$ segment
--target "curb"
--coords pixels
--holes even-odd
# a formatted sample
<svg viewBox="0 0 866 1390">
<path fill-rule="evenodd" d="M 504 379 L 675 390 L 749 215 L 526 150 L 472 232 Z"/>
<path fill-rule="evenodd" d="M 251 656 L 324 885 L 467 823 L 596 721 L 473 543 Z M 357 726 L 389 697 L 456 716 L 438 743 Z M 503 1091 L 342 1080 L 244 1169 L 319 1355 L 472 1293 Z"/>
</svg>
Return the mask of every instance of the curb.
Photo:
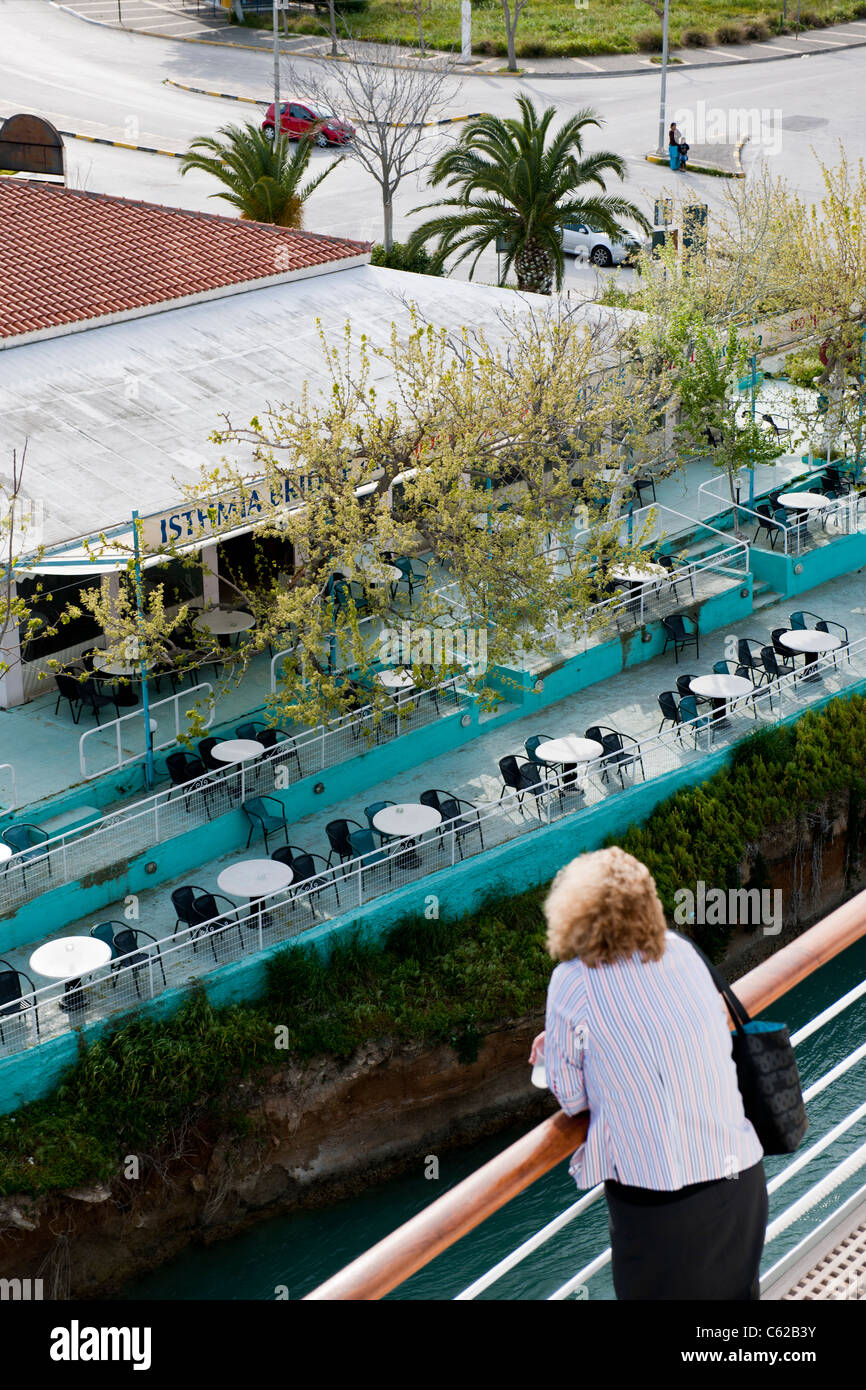
<svg viewBox="0 0 866 1390">
<path fill-rule="evenodd" d="M 57 132 L 63 137 L 80 140 L 105 146 L 117 147 L 129 150 L 179 159 L 184 158 L 183 153 L 134 144 L 122 141 L 88 135 L 70 131 L 61 130 Z"/>
<path fill-rule="evenodd" d="M 251 97 L 209 90 L 190 86 L 165 78 L 162 83 L 186 92 L 265 107 L 271 104 L 272 98 L 257 99 Z M 413 123 L 387 123 L 393 128 L 424 128 L 440 126 L 463 122 L 481 116 L 483 112 L 474 112 L 462 115 L 443 118 L 433 121 Z M 352 120 L 360 124 L 370 123 L 356 116 L 352 116 Z"/>
<path fill-rule="evenodd" d="M 527 68 L 518 73 L 477 71 L 469 73 L 454 73 L 456 77 L 470 76 L 488 79 L 507 77 L 538 80 L 558 80 L 579 78 L 586 80 L 659 74 L 660 65 L 646 65 L 635 68 L 596 72 L 575 70 L 539 71 Z M 52 6 L 84 22 L 120 32 L 170 41 L 245 50 L 269 55 L 263 45 L 158 34 L 151 31 L 128 27 L 90 18 L 56 0 L 48 0 Z M 703 63 L 681 64 L 690 71 L 738 65 L 744 61 L 748 64 L 758 65 L 773 62 L 809 58 L 835 52 L 841 46 L 844 51 L 866 47 L 866 39 L 805 53 L 787 52 L 761 58 L 747 58 L 739 57 Z M 349 61 L 344 55 L 334 59 L 329 55 L 307 50 L 283 50 L 284 56 L 302 58 L 315 61 Z M 415 71 L 417 64 L 408 64 L 386 65 L 396 70 Z"/>
<path fill-rule="evenodd" d="M 729 170 L 716 166 L 704 164 L 694 164 L 689 160 L 688 171 L 711 176 L 738 179 L 745 179 L 745 174 L 740 159 L 740 152 L 746 140 L 742 140 L 734 151 L 734 159 L 737 165 L 737 169 Z M 645 161 L 661 166 L 669 166 L 669 159 L 649 152 L 645 157 Z"/>
</svg>

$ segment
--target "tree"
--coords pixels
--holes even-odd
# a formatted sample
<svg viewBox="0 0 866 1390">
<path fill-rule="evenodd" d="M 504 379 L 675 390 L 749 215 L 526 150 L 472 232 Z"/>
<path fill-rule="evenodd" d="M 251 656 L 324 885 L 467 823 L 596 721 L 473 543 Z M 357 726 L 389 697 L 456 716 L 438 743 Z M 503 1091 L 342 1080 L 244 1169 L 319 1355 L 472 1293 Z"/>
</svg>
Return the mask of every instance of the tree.
<svg viewBox="0 0 866 1390">
<path fill-rule="evenodd" d="M 316 176 L 302 183 L 310 162 L 313 145 L 311 137 L 302 138 L 293 149 L 289 140 L 268 138 L 264 131 L 251 124 L 222 126 L 217 134 L 223 139 L 208 136 L 196 137 L 181 162 L 181 174 L 196 169 L 211 174 L 223 184 L 226 191 L 210 195 L 225 200 L 238 210 L 242 219 L 264 222 L 288 228 L 302 227 L 304 203 L 335 166 L 330 165 Z"/>
<path fill-rule="evenodd" d="M 311 104 L 344 113 L 356 127 L 355 137 L 343 147 L 344 157 L 357 161 L 375 180 L 381 192 L 383 215 L 383 246 L 389 252 L 393 241 L 393 201 L 403 178 L 428 166 L 432 155 L 422 148 L 425 137 L 424 125 L 453 97 L 452 63 L 443 61 L 423 67 L 404 67 L 404 53 L 397 47 L 345 41 L 346 58 L 320 77 L 311 69 L 301 73 L 290 70 L 290 82 Z"/>
<path fill-rule="evenodd" d="M 508 58 L 507 66 L 509 71 L 517 71 L 515 40 L 517 28 L 520 16 L 529 0 L 523 0 L 501 0 L 506 31 Z"/>
<path fill-rule="evenodd" d="M 226 463 L 200 483 L 196 493 L 236 491 L 257 498 L 257 537 L 282 536 L 295 547 L 294 572 L 272 587 L 242 660 L 276 640 L 290 649 L 272 705 L 273 716 L 311 726 L 370 702 L 376 721 L 394 712 L 391 699 L 373 678 L 373 665 L 400 642 L 407 622 L 412 650 L 398 659 L 411 666 L 418 691 L 437 683 L 483 650 L 484 662 L 463 678 L 483 702 L 502 699 L 489 680 L 492 668 L 514 668 L 528 651 L 553 654 L 565 637 L 592 631 L 601 620 L 593 608 L 610 562 L 634 555 L 644 536 L 638 526 L 630 542 L 620 543 L 621 518 L 610 494 L 624 491 L 632 465 L 622 442 L 625 420 L 637 462 L 671 384 L 627 368 L 617 325 L 582 319 L 558 304 L 548 312 L 503 316 L 500 342 L 465 329 L 452 335 L 413 316 L 408 340 L 394 329 L 389 347 L 373 350 L 347 330 L 342 344 L 323 344 L 331 381 L 318 398 L 277 408 L 241 427 L 228 418 L 212 438 L 254 463 Z M 409 606 L 385 581 L 380 557 L 421 554 L 438 556 Z M 287 482 L 299 476 L 316 476 L 320 486 L 290 508 L 281 501 Z M 572 479 L 583 479 L 590 504 L 576 529 Z M 388 367 L 395 383 L 386 400 L 374 386 Z M 615 466 L 621 486 L 602 482 L 599 470 Z"/>
<path fill-rule="evenodd" d="M 529 96 L 518 96 L 520 116 L 505 118 L 484 114 L 468 122 L 456 144 L 442 153 L 432 167 L 431 185 L 457 189 L 456 193 L 422 209 L 445 208 L 412 233 L 410 246 L 437 239 L 437 255 L 442 259 L 455 253 L 457 264 L 473 255 L 470 278 L 484 249 L 498 242 L 506 247 L 505 274 L 514 266 L 519 289 L 545 294 L 561 287 L 564 269 L 562 230 L 568 222 L 586 222 L 613 237 L 623 235 L 622 218 L 630 217 L 646 230 L 649 224 L 638 208 L 627 199 L 604 192 L 607 174 L 623 179 L 626 165 L 620 156 L 604 151 L 584 155 L 584 131 L 587 126 L 601 126 L 601 119 L 588 107 L 567 120 L 556 132 L 551 129 L 557 110 L 549 106 L 540 116 Z M 602 189 L 602 194 L 584 191 L 587 185 Z"/>
<path fill-rule="evenodd" d="M 706 452 L 710 445 L 714 466 L 725 471 L 736 518 L 736 481 L 742 469 L 773 465 L 786 449 L 747 413 L 742 416 L 743 400 L 737 389 L 738 379 L 744 374 L 749 344 L 731 326 L 725 336 L 705 324 L 695 324 L 693 330 L 692 355 L 680 378 L 678 389 L 680 404 L 679 436 L 686 450 Z"/>
<path fill-rule="evenodd" d="M 11 669 L 13 662 L 10 658 L 10 640 L 15 633 L 17 639 L 16 646 L 19 654 L 24 652 L 28 643 L 39 637 L 52 636 L 56 628 L 46 622 L 38 609 L 38 603 L 43 594 L 41 582 L 37 583 L 33 600 L 28 602 L 20 595 L 16 581 L 16 568 L 20 556 L 25 553 L 38 560 L 42 553 L 38 508 L 24 493 L 24 472 L 27 448 L 26 442 L 20 456 L 16 450 L 12 451 L 10 474 L 5 477 L 0 473 L 0 678 Z"/>
</svg>

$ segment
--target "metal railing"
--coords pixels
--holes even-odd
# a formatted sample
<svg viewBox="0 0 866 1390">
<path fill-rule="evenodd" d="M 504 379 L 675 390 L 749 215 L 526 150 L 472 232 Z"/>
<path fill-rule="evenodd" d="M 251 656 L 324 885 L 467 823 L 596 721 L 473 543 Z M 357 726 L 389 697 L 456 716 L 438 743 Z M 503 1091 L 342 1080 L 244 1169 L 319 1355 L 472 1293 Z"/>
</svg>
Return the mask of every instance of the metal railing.
<svg viewBox="0 0 866 1390">
<path fill-rule="evenodd" d="M 698 487 L 699 498 L 710 497 L 716 505 L 713 509 L 713 516 L 724 516 L 731 512 L 735 519 L 741 516 L 748 519 L 746 524 L 756 527 L 756 537 L 750 544 L 755 544 L 760 535 L 760 529 L 777 533 L 782 540 L 781 554 L 800 555 L 815 538 L 809 527 L 810 521 L 826 530 L 831 523 L 838 534 L 851 534 L 859 529 L 859 499 L 857 492 L 853 490 L 816 511 L 790 515 L 790 521 L 784 522 L 772 515 L 763 515 L 742 501 L 732 502 L 721 479 L 709 479 Z M 788 486 L 788 491 L 808 491 L 808 483 L 813 480 L 811 476 Z"/>
<path fill-rule="evenodd" d="M 561 1111 L 542 1123 L 305 1297 L 311 1301 L 380 1299 L 563 1161 L 585 1141 L 589 1125 L 588 1113 L 568 1117 Z M 860 894 L 736 982 L 736 992 L 750 1014 L 757 1014 L 835 956 L 866 935 L 866 893 Z M 459 1300 L 472 1300 L 602 1198 L 602 1185 L 584 1195 L 457 1295 Z M 767 1226 L 768 1244 L 866 1165 L 866 1145 L 860 1146 Z M 866 1112 L 866 1105 L 860 1105 L 783 1169 L 768 1185 L 770 1192 L 777 1191 L 852 1128 Z M 550 1294 L 547 1301 L 561 1301 L 580 1288 L 610 1262 L 610 1249 L 604 1250 Z M 866 1055 L 866 1044 L 862 1044 L 805 1090 L 807 1104 L 846 1074 Z M 792 1037 L 795 1047 L 866 993 L 865 982 L 843 996 Z M 768 1287 L 796 1252 L 792 1252 L 764 1275 L 761 1287 Z M 862 1200 L 866 1187 L 856 1196 Z"/>
<path fill-rule="evenodd" d="M 640 778 L 650 780 L 703 755 L 704 751 L 740 736 L 732 724 L 726 734 L 709 715 L 697 718 L 589 762 L 581 771 L 545 777 L 540 769 L 537 792 L 506 790 L 497 802 L 476 805 L 427 834 L 391 840 L 375 851 L 323 870 L 306 886 L 302 883 L 287 892 L 294 907 L 306 902 L 310 913 L 303 922 L 293 915 L 289 936 L 344 913 L 357 911 L 374 900 L 462 861 L 573 815 L 613 793 L 626 790 Z M 239 808 L 246 794 L 262 794 L 274 788 L 274 757 L 193 783 L 160 812 L 163 818 L 181 819 L 191 813 L 183 803 L 188 798 L 198 804 L 203 796 L 219 797 L 219 811 Z M 733 701 L 747 711 L 755 708 L 774 723 L 805 706 L 797 691 L 804 681 L 799 670 Z M 818 663 L 819 670 L 862 682 L 866 675 L 855 677 L 850 660 L 834 668 L 831 654 Z M 286 890 L 259 899 L 264 913 L 288 900 Z M 223 915 L 199 927 L 205 934 L 228 932 Z M 284 744 L 271 751 L 282 756 L 284 766 L 295 757 Z M 853 654 L 866 657 L 866 636 L 850 647 Z M 157 940 L 158 950 L 169 951 L 175 939 L 173 934 Z M 283 939 L 277 919 L 265 945 Z M 114 995 L 115 1007 L 132 1007 L 135 1001 Z M 191 962 L 185 963 L 186 972 L 173 983 L 187 984 Z M 525 802 L 534 803 L 535 816 L 526 816 Z M 150 815 L 159 829 L 158 811 L 155 806 Z M 682 733 L 690 735 L 693 746 L 687 747 Z"/>
<path fill-rule="evenodd" d="M 85 780 L 91 780 L 146 758 L 146 753 L 143 709 L 136 709 L 115 719 L 87 730 L 79 737 L 79 759 L 82 776 Z M 203 730 L 210 728 L 214 718 L 215 701 L 213 687 L 209 682 L 201 682 L 192 687 L 174 693 L 170 696 L 149 703 L 149 711 L 158 727 L 160 710 L 173 705 L 174 731 L 168 738 L 153 739 L 153 752 L 163 751 L 176 743 L 181 733 L 180 701 L 188 702 L 193 696 L 192 706 L 187 705 L 183 714 L 203 704 L 207 707 L 207 718 L 202 725 Z M 116 745 L 116 760 L 93 771 L 88 771 L 85 747 L 88 741 L 98 742 L 113 734 Z M 132 732 L 140 751 L 126 753 L 123 747 L 123 739 L 128 730 Z M 135 721 L 140 721 L 141 728 L 136 728 Z"/>
<path fill-rule="evenodd" d="M 16 853 L 0 867 L 0 913 L 9 911 L 54 888 L 127 859 L 239 807 L 245 796 L 283 790 L 298 780 L 450 714 L 465 705 L 458 675 L 426 691 L 401 693 L 384 711 L 370 706 L 279 742 L 254 763 L 212 771 L 183 785 L 168 787 L 136 802 L 58 834 L 32 848 Z"/>
</svg>

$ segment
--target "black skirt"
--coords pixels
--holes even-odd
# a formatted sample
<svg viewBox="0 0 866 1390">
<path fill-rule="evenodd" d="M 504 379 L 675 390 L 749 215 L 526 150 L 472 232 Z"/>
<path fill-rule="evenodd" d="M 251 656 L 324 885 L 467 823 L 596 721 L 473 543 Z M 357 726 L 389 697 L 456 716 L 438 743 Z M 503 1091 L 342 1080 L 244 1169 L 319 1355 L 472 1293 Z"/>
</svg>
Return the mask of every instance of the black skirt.
<svg viewBox="0 0 866 1390">
<path fill-rule="evenodd" d="M 618 1300 L 755 1301 L 759 1299 L 759 1271 L 769 1205 L 762 1161 L 735 1176 L 691 1185 L 673 1192 L 662 1192 L 605 1182 L 605 1192 L 608 1206 L 614 1288 Z"/>
</svg>

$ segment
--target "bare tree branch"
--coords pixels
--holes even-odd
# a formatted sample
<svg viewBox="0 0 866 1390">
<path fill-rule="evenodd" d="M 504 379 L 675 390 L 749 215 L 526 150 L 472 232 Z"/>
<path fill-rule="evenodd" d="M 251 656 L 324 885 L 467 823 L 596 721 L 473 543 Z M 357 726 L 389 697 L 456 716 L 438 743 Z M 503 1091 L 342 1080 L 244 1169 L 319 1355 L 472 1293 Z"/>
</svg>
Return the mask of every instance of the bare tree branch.
<svg viewBox="0 0 866 1390">
<path fill-rule="evenodd" d="M 430 62 L 424 67 L 405 67 L 405 52 L 395 46 L 359 44 L 350 38 L 344 44 L 346 59 L 329 66 L 326 73 L 296 71 L 290 64 L 287 76 L 292 87 L 308 104 L 329 109 L 356 125 L 356 136 L 343 147 L 345 157 L 356 161 L 374 178 L 380 189 L 383 211 L 383 244 L 387 252 L 393 245 L 393 201 L 400 183 L 407 176 L 430 165 L 434 153 L 421 150 L 426 126 L 456 94 L 452 61 Z"/>
</svg>

